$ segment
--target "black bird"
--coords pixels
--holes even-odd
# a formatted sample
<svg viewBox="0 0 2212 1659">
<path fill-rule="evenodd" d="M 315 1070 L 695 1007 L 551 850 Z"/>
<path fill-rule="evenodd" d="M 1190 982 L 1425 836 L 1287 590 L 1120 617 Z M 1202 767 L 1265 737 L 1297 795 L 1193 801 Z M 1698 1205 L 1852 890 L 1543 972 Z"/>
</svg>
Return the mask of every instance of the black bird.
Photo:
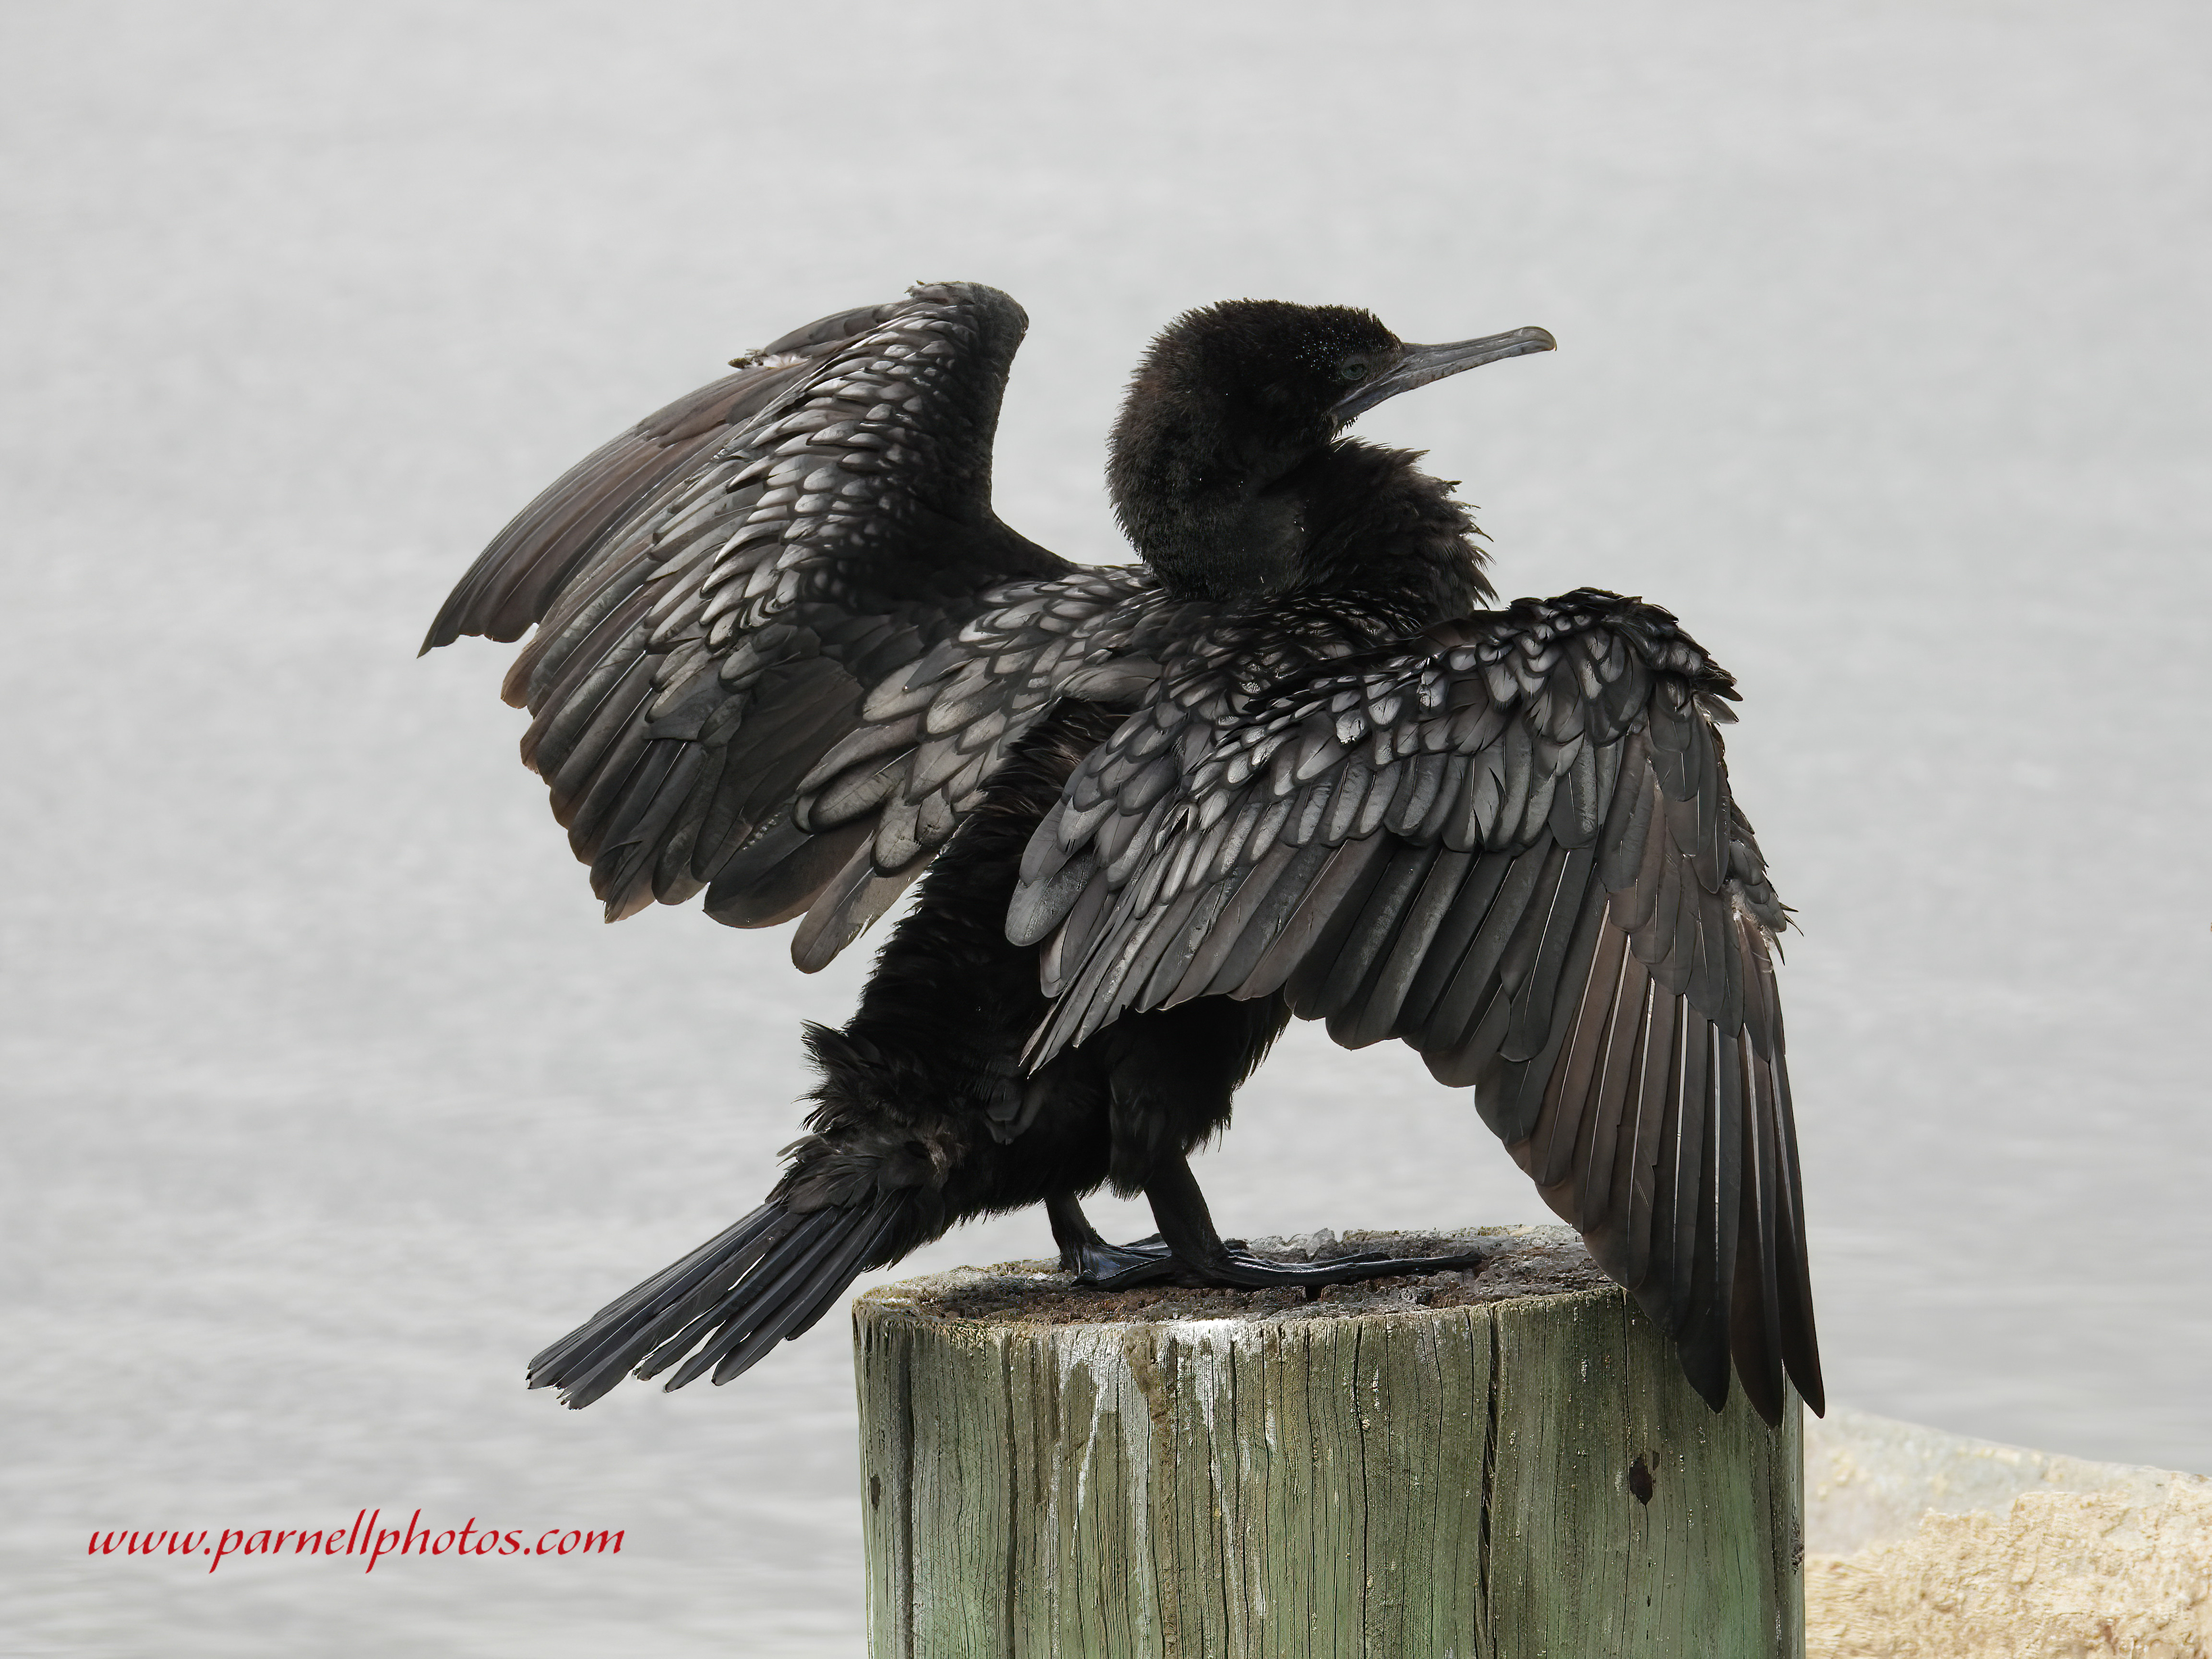
<svg viewBox="0 0 2212 1659">
<path fill-rule="evenodd" d="M 990 445 L 1024 313 L 991 288 L 944 283 L 790 333 L 578 464 L 507 526 L 453 592 L 423 646 L 538 631 L 506 678 L 505 696 L 535 715 L 522 744 L 611 920 L 703 892 L 708 915 L 738 927 L 798 921 L 796 964 L 818 969 L 928 872 L 845 1029 L 805 1031 L 820 1075 L 809 1128 L 765 1204 L 537 1356 L 528 1379 L 581 1407 L 629 1373 L 729 1380 L 833 1307 L 852 1280 L 975 1215 L 1044 1203 L 1065 1266 L 1087 1283 L 1311 1284 L 1463 1265 L 1467 1258 L 1275 1263 L 1222 1241 L 1187 1163 L 1293 1013 L 1352 1047 L 1399 1036 L 1457 1085 L 1608 1272 L 1674 1340 L 1690 1382 L 1718 1410 L 1734 1365 L 1754 1407 L 1778 1420 L 1786 1372 L 1816 1412 L 1822 1407 L 1796 1146 L 1770 944 L 1786 921 L 1722 764 L 1733 681 L 1661 609 L 1592 589 L 1497 610 L 1470 516 L 1409 454 L 1346 439 L 1346 423 L 1389 396 L 1484 363 L 1553 348 L 1540 328 L 1436 347 L 1403 343 L 1364 310 L 1238 300 L 1189 313 L 1159 336 L 1137 371 L 1111 439 L 1110 494 L 1142 564 L 1081 568 L 1026 541 L 991 511 Z M 1117 1248 L 1092 1231 L 1078 1201 L 1103 1183 L 1151 1200 L 1159 1236 Z"/>
</svg>

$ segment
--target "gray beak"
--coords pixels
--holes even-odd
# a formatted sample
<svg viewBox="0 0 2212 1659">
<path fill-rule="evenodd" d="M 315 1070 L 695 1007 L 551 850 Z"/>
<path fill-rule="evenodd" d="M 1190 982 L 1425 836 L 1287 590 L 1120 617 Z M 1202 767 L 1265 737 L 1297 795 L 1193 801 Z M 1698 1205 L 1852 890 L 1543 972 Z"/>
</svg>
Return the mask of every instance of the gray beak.
<svg viewBox="0 0 2212 1659">
<path fill-rule="evenodd" d="M 1407 344 L 1395 363 L 1379 377 L 1354 387 L 1331 408 L 1339 422 L 1347 422 L 1393 396 L 1463 371 L 1508 358 L 1555 349 L 1557 342 L 1547 330 L 1533 326 L 1483 337 L 1440 344 Z"/>
</svg>

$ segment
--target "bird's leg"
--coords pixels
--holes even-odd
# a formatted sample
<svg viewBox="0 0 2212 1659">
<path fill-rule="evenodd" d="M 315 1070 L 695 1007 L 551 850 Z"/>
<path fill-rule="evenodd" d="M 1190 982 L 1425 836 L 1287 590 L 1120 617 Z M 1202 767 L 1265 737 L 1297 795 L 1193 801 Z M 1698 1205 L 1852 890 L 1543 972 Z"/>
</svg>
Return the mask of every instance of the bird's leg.
<svg viewBox="0 0 2212 1659">
<path fill-rule="evenodd" d="M 1480 1254 L 1396 1259 L 1377 1253 L 1365 1253 L 1325 1263 L 1299 1264 L 1272 1261 L 1252 1255 L 1239 1241 L 1223 1241 L 1216 1231 L 1206 1205 L 1186 1158 L 1181 1153 L 1162 1152 L 1144 1186 L 1175 1265 L 1164 1277 L 1179 1283 L 1253 1288 L 1279 1285 L 1319 1286 L 1382 1277 L 1431 1273 L 1479 1266 Z"/>
<path fill-rule="evenodd" d="M 1107 1243 L 1091 1225 L 1073 1194 L 1055 1194 L 1046 1202 L 1062 1267 L 1085 1286 L 1115 1290 L 1155 1283 L 1255 1288 L 1277 1285 L 1319 1286 L 1389 1276 L 1424 1274 L 1478 1266 L 1480 1253 L 1406 1259 L 1368 1252 L 1323 1263 L 1284 1263 L 1253 1255 L 1241 1240 L 1223 1240 L 1214 1228 L 1208 1207 L 1185 1158 L 1171 1153 L 1158 1159 L 1145 1188 L 1162 1232 L 1121 1246 Z"/>
<path fill-rule="evenodd" d="M 1430 1273 L 1477 1266 L 1476 1255 L 1400 1259 L 1371 1251 L 1322 1262 L 1278 1261 L 1253 1254 L 1241 1240 L 1222 1240 L 1189 1166 L 1186 1150 L 1227 1122 L 1233 1093 L 1291 1016 L 1280 998 L 1240 1000 L 1205 997 L 1168 1009 L 1122 1017 L 1083 1050 L 1107 1076 L 1112 1153 L 1109 1176 L 1119 1188 L 1141 1188 L 1151 1203 L 1160 1232 L 1129 1245 L 1107 1245 L 1085 1220 L 1071 1191 L 1047 1200 L 1064 1263 L 1079 1284 L 1115 1288 L 1155 1283 L 1223 1287 L 1317 1286 L 1387 1276 Z"/>
<path fill-rule="evenodd" d="M 1074 1194 L 1062 1193 L 1047 1199 L 1046 1205 L 1054 1239 L 1060 1249 L 1061 1267 L 1085 1286 L 1116 1289 L 1170 1280 L 1180 1272 L 1179 1263 L 1159 1235 L 1124 1245 L 1109 1245 L 1089 1223 Z"/>
</svg>

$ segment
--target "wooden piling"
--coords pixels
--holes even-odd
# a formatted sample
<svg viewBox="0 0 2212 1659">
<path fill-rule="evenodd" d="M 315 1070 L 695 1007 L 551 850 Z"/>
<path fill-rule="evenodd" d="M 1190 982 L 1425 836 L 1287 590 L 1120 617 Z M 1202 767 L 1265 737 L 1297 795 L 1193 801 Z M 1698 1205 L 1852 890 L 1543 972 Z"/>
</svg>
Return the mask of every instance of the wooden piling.
<svg viewBox="0 0 2212 1659">
<path fill-rule="evenodd" d="M 1802 1655 L 1801 1432 L 1794 1394 L 1779 1431 L 1770 1431 L 1737 1395 L 1715 1416 L 1683 1381 L 1668 1343 L 1592 1266 L 1570 1229 L 1531 1227 L 1443 1236 L 1354 1236 L 1305 1247 L 1424 1252 L 1474 1237 L 1487 1257 L 1478 1272 L 1326 1291 L 1074 1292 L 1042 1262 L 958 1272 L 872 1291 L 855 1304 L 871 1653 L 874 1659 L 1027 1658 L 1231 1659 L 1537 1659 Z"/>
</svg>

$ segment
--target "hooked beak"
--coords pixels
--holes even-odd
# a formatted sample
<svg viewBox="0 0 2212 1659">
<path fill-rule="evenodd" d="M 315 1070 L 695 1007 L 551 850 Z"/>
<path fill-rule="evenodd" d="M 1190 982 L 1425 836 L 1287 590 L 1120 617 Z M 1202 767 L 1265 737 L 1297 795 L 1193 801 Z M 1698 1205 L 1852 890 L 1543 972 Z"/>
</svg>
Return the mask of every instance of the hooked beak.
<svg viewBox="0 0 2212 1659">
<path fill-rule="evenodd" d="M 1555 349 L 1557 342 L 1547 330 L 1533 326 L 1483 337 L 1440 344 L 1407 344 L 1397 362 L 1384 374 L 1355 387 L 1332 406 L 1332 413 L 1340 422 L 1348 422 L 1389 398 L 1452 374 L 1504 359 Z"/>
</svg>

